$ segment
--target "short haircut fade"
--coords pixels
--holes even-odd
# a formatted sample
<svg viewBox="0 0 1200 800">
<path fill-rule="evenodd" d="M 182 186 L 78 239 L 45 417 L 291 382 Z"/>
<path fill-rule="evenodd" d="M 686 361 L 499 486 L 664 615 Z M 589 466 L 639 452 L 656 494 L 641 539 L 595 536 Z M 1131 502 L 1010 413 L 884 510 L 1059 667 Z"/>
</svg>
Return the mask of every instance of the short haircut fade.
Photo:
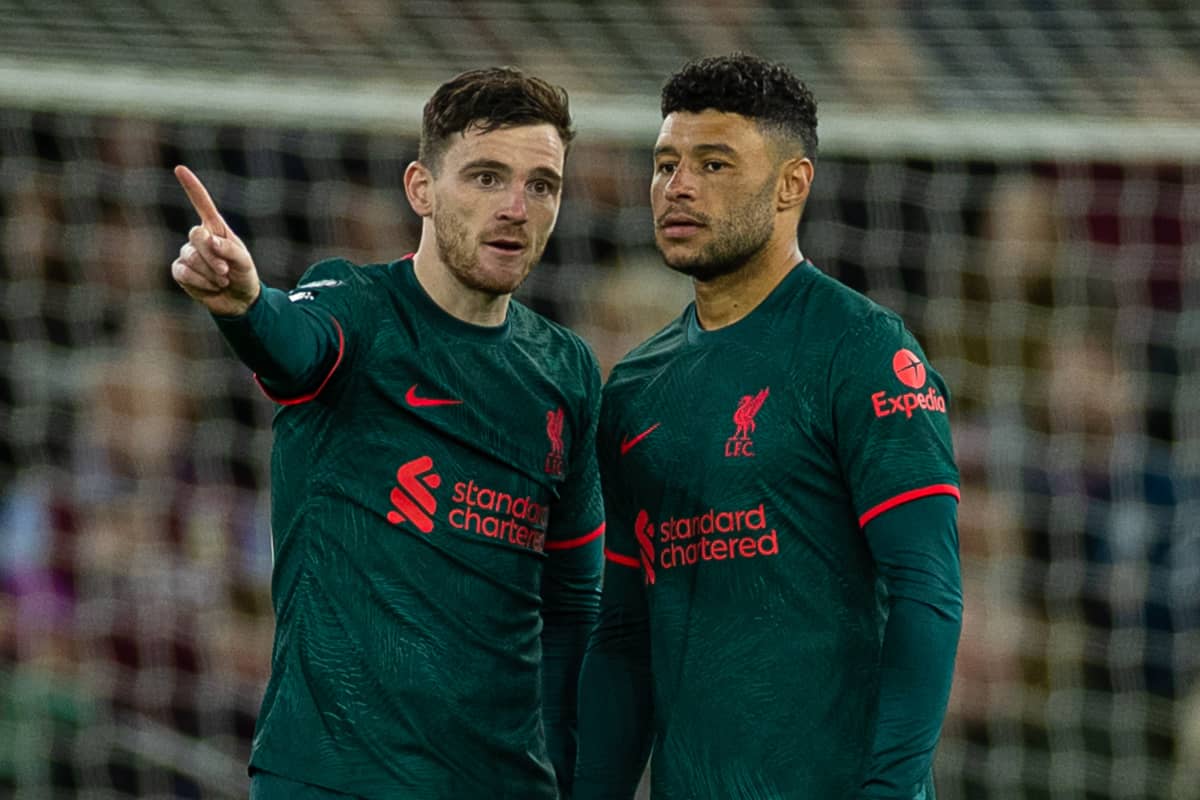
<svg viewBox="0 0 1200 800">
<path fill-rule="evenodd" d="M 567 92 L 562 88 L 513 67 L 493 67 L 463 72 L 441 85 L 424 105 L 418 159 L 435 173 L 453 135 L 464 134 L 469 128 L 486 133 L 497 129 L 527 125 L 548 124 L 554 126 L 562 140 L 564 148 L 568 148 L 574 136 Z"/>
<path fill-rule="evenodd" d="M 753 120 L 766 130 L 778 132 L 801 143 L 806 157 L 815 161 L 818 147 L 816 102 L 811 91 L 786 66 L 751 55 L 739 52 L 728 55 L 707 57 L 691 61 L 671 76 L 663 86 L 661 96 L 661 111 L 664 118 L 675 112 L 697 113 L 708 110 L 737 114 Z"/>
</svg>

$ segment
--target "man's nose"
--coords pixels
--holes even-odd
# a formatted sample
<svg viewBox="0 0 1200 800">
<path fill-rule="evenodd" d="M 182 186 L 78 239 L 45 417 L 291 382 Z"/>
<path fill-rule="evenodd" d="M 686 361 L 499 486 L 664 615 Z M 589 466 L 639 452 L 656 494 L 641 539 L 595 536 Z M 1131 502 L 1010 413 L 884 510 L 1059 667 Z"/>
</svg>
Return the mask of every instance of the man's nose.
<svg viewBox="0 0 1200 800">
<path fill-rule="evenodd" d="M 666 197 L 671 200 L 695 197 L 695 187 L 694 176 L 681 164 L 671 173 L 666 182 L 664 189 Z"/>
<path fill-rule="evenodd" d="M 524 186 L 518 186 L 508 193 L 505 205 L 497 213 L 497 217 L 506 221 L 515 222 L 524 222 L 527 218 L 527 200 Z"/>
</svg>

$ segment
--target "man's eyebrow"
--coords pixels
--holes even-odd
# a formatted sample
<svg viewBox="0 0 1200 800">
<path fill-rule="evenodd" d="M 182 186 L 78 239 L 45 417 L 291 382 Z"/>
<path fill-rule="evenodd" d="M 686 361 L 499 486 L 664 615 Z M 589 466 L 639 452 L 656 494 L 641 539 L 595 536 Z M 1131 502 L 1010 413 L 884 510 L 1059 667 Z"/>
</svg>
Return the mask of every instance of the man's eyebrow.
<svg viewBox="0 0 1200 800">
<path fill-rule="evenodd" d="M 737 150 L 733 147 L 727 144 L 721 143 L 713 143 L 709 144 L 699 144 L 694 147 L 693 151 L 698 154 L 705 154 L 718 153 L 729 156 L 733 156 L 737 155 Z"/>
<path fill-rule="evenodd" d="M 492 159 L 478 159 L 465 163 L 459 171 L 465 173 L 477 170 L 488 170 L 508 175 L 513 171 L 511 165 L 504 162 Z M 549 167 L 542 166 L 534 169 L 530 172 L 531 177 L 549 180 L 560 184 L 563 179 L 560 173 Z"/>
<path fill-rule="evenodd" d="M 491 159 L 478 159 L 466 163 L 460 169 L 461 173 L 479 169 L 485 169 L 497 172 L 510 173 L 512 168 L 503 162 Z"/>
<path fill-rule="evenodd" d="M 726 155 L 731 157 L 737 155 L 737 150 L 728 144 L 720 143 L 702 143 L 691 148 L 692 152 L 697 155 L 706 155 L 716 153 Z M 679 149 L 671 145 L 662 145 L 654 148 L 654 155 L 656 158 L 663 155 L 679 155 Z"/>
<path fill-rule="evenodd" d="M 543 179 L 556 183 L 561 183 L 563 179 L 561 174 L 552 168 L 546 167 L 538 167 L 530 172 L 531 177 Z"/>
</svg>

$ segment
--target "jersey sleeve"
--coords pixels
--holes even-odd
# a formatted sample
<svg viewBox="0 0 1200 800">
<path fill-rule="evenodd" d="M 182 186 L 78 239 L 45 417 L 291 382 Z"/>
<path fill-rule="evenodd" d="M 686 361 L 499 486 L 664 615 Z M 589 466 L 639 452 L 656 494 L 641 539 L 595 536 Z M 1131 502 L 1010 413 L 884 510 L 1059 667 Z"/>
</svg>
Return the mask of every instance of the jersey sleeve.
<svg viewBox="0 0 1200 800">
<path fill-rule="evenodd" d="M 616 418 L 618 405 L 607 392 L 602 407 L 596 439 L 596 449 L 603 493 L 606 524 L 604 555 L 606 564 L 606 573 L 614 568 L 633 571 L 639 573 L 643 571 L 642 551 L 635 533 L 637 519 L 632 491 L 622 483 L 623 471 L 619 462 L 620 443 L 620 425 Z"/>
<path fill-rule="evenodd" d="M 594 545 L 598 553 L 604 531 L 604 514 L 595 444 L 600 405 L 601 385 L 598 365 L 590 350 L 581 342 L 581 381 L 584 387 L 581 409 L 577 416 L 581 422 L 573 428 L 566 476 L 560 488 L 560 495 L 553 508 L 547 533 L 546 550 L 550 553 Z"/>
<path fill-rule="evenodd" d="M 256 379 L 266 395 L 282 405 L 299 404 L 315 398 L 336 375 L 348 372 L 345 365 L 361 338 L 358 330 L 363 312 L 352 313 L 351 309 L 361 302 L 361 280 L 352 264 L 343 260 L 326 260 L 311 266 L 294 290 L 286 292 L 264 286 L 259 297 L 245 314 L 237 317 L 214 317 L 217 327 L 241 360 L 254 371 Z"/>
<path fill-rule="evenodd" d="M 653 744 L 649 614 L 645 590 L 649 561 L 644 568 L 635 532 L 637 519 L 631 512 L 634 502 L 629 488 L 622 483 L 618 460 L 617 425 L 611 421 L 614 406 L 606 395 L 597 436 L 597 446 L 605 503 L 606 529 L 604 586 L 598 621 L 590 637 L 580 677 L 579 694 L 579 748 L 574 787 L 574 800 L 608 800 L 633 797 Z"/>
<path fill-rule="evenodd" d="M 584 399 L 568 462 L 568 473 L 552 513 L 545 546 L 547 558 L 542 577 L 543 716 L 547 746 L 562 796 L 569 797 L 577 749 L 577 693 L 581 664 L 589 633 L 595 624 L 599 604 L 604 520 L 594 442 L 598 413 L 600 386 L 598 367 L 586 347 L 579 343 L 586 356 L 583 360 Z"/>
<path fill-rule="evenodd" d="M 844 336 L 833 358 L 829 383 L 832 423 L 838 460 L 849 485 L 855 510 L 861 526 L 890 508 L 920 497 L 946 494 L 959 498 L 959 478 L 953 455 L 948 416 L 950 396 L 942 377 L 931 367 L 919 344 L 896 316 L 881 310 L 871 312 Z"/>
</svg>

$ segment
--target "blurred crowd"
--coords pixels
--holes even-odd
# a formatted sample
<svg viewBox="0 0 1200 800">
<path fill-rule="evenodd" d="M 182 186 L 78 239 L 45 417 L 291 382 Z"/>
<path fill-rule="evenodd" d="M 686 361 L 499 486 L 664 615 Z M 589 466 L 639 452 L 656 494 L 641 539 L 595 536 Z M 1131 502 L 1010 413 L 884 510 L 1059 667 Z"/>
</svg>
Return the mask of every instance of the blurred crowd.
<svg viewBox="0 0 1200 800">
<path fill-rule="evenodd" d="M 0 111 L 0 486 L 0 797 L 244 797 L 244 767 L 271 649 L 269 512 L 266 496 L 272 410 L 206 319 L 169 280 L 169 265 L 193 221 L 169 167 L 186 162 L 205 180 L 272 286 L 288 287 L 314 260 L 337 253 L 362 263 L 393 260 L 411 251 L 419 228 L 398 187 L 416 142 L 393 137 L 229 127 L 186 127 L 117 118 Z M 1200 791 L 1200 408 L 1196 358 L 1200 350 L 1200 173 L 1195 165 L 1027 162 L 972 163 L 833 158 L 820 161 L 800 244 L 816 265 L 900 312 L 950 383 L 957 455 L 963 478 L 960 528 L 966 610 L 955 685 L 937 766 L 941 798 L 1197 799 Z M 562 217 L 545 259 L 518 297 L 582 333 L 605 369 L 682 309 L 691 287 L 657 260 L 648 212 L 649 143 L 643 148 L 584 143 L 572 151 Z"/>
</svg>

